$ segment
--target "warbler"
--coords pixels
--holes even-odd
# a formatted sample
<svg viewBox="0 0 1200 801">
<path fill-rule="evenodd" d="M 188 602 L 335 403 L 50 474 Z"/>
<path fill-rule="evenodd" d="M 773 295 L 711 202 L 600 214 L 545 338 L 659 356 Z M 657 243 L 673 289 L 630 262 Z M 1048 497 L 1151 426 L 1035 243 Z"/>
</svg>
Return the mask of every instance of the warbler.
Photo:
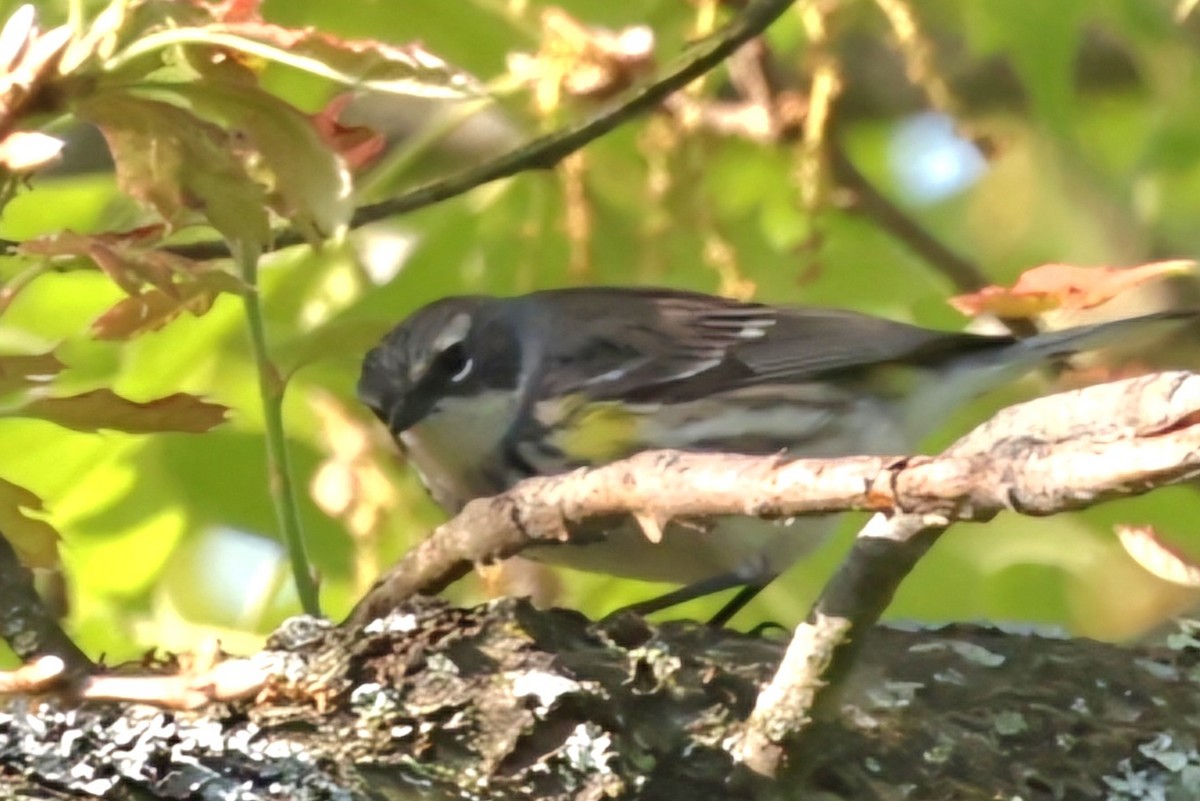
<svg viewBox="0 0 1200 801">
<path fill-rule="evenodd" d="M 438 504 L 453 514 L 472 499 L 498 494 L 522 479 L 607 463 L 651 448 L 813 457 L 909 453 L 963 401 L 1019 376 L 1040 362 L 1126 338 L 1133 330 L 1174 315 L 1168 312 L 1038 335 L 1027 339 L 938 331 L 843 310 L 774 306 L 670 289 L 600 287 L 546 290 L 517 297 L 455 296 L 432 302 L 403 321 L 365 356 L 357 396 L 390 430 Z M 537 546 L 522 553 L 538 560 L 625 577 L 681 584 L 681 589 L 632 607 L 643 614 L 719 590 L 743 588 L 712 621 L 723 624 L 762 587 L 818 544 L 836 520 L 829 516 L 796 519 L 791 525 L 736 516 L 667 525 L 656 543 L 631 518 L 594 524 L 581 544 Z"/>
</svg>

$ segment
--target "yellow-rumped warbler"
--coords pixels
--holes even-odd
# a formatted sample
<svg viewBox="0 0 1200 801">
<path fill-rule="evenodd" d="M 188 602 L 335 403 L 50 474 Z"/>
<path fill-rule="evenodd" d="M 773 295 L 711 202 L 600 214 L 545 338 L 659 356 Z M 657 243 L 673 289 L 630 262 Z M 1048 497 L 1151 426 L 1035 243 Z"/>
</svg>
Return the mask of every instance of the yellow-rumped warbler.
<svg viewBox="0 0 1200 801">
<path fill-rule="evenodd" d="M 543 291 L 518 297 L 460 296 L 436 301 L 409 316 L 367 354 L 358 386 L 359 397 L 386 424 L 421 475 L 433 498 L 451 514 L 473 498 L 497 494 L 524 478 L 609 462 L 646 450 L 661 448 L 804 457 L 908 453 L 962 401 L 1014 378 L 1043 360 L 1107 344 L 1150 322 L 1176 315 L 1164 313 L 1043 334 L 1027 339 L 936 331 L 842 310 L 767 306 L 683 291 L 645 288 L 581 288 Z M 682 589 L 633 607 L 644 613 L 723 589 L 743 587 L 714 622 L 724 622 L 763 586 L 819 543 L 835 518 L 804 518 L 789 526 L 747 518 L 720 518 L 703 527 L 668 525 L 660 542 L 651 542 L 632 519 L 606 526 L 604 538 L 586 544 L 536 547 L 523 553 L 539 560 L 626 577 L 684 584 Z"/>
</svg>

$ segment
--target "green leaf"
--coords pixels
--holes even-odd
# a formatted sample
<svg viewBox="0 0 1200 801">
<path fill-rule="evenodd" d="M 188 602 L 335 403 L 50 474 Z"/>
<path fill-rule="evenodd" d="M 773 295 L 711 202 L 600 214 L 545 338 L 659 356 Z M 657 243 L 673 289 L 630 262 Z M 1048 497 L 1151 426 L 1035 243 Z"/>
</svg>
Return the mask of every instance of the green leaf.
<svg viewBox="0 0 1200 801">
<path fill-rule="evenodd" d="M 243 148 L 248 145 L 253 150 L 255 175 L 267 191 L 266 201 L 274 211 L 291 222 L 311 242 L 340 237 L 345 231 L 353 210 L 350 174 L 343 162 L 321 138 L 309 118 L 288 103 L 258 87 L 230 82 L 204 84 L 186 84 L 154 89 L 158 96 L 184 104 L 195 114 L 238 134 Z"/>
<path fill-rule="evenodd" d="M 1003 52 L 1010 57 L 1028 93 L 1036 116 L 1060 137 L 1069 134 L 1076 111 L 1075 64 L 1087 17 L 1093 5 L 1085 0 L 985 0 L 964 5 L 968 21 L 968 33 L 974 47 L 984 53 Z"/>
</svg>

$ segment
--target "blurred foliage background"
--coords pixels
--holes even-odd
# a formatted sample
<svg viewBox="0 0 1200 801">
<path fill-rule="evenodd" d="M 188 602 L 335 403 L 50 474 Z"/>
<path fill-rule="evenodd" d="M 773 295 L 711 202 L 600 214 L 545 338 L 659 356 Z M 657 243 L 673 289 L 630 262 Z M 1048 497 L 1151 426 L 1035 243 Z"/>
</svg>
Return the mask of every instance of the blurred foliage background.
<svg viewBox="0 0 1200 801">
<path fill-rule="evenodd" d="M 1122 265 L 1193 255 L 1200 249 L 1200 21 L 1174 0 L 834 0 L 797 4 L 754 46 L 654 114 L 636 118 L 554 169 L 531 171 L 428 208 L 357 230 L 342 247 L 285 249 L 266 260 L 261 277 L 272 356 L 289 380 L 284 410 L 301 493 L 301 515 L 327 613 L 338 618 L 381 570 L 443 518 L 352 393 L 361 355 L 387 328 L 428 300 L 463 292 L 515 293 L 570 284 L 655 284 L 726 293 L 770 302 L 835 305 L 949 329 L 966 325 L 945 299 L 969 288 L 951 261 L 995 283 L 1009 283 L 1024 269 L 1043 262 Z M 76 391 L 106 385 L 135 400 L 185 391 L 230 406 L 229 421 L 206 434 L 84 434 L 26 418 L 0 419 L 0 477 L 37 493 L 61 539 L 61 587 L 69 628 L 89 652 L 119 660 L 156 645 L 181 650 L 214 633 L 232 650 L 246 650 L 297 606 L 269 498 L 261 410 L 240 301 L 223 294 L 203 316 L 183 315 L 160 330 L 120 342 L 94 340 L 88 326 L 124 294 L 98 271 L 47 272 L 25 287 L 0 318 L 0 350 L 33 353 L 55 345 L 68 366 L 57 386 Z M 362 201 L 375 200 L 483 160 L 592 111 L 622 82 L 647 79 L 742 5 L 705 0 L 634 2 L 471 0 L 453 3 L 275 0 L 262 7 L 271 22 L 394 43 L 416 42 L 496 89 L 496 100 L 482 104 L 361 94 L 346 115 L 389 134 L 387 166 L 358 176 Z M 1011 516 L 949 532 L 904 586 L 889 616 L 924 621 L 975 619 L 1042 623 L 1108 639 L 1133 636 L 1196 604 L 1197 594 L 1153 578 L 1125 556 L 1110 529 L 1117 522 L 1150 523 L 1183 548 L 1199 553 L 1196 489 L 1185 486 L 1047 521 Z M 35 178 L 2 212 L 0 236 L 15 242 L 62 231 L 100 232 L 144 223 L 149 214 L 118 191 L 101 140 L 88 130 L 67 127 L 69 142 L 61 166 Z M 462 582 L 447 594 L 460 603 L 513 591 L 599 615 L 663 588 L 517 563 Z M 799 620 L 863 519 L 848 518 L 839 536 L 768 589 L 735 623 Z M 297 70 L 264 62 L 262 79 L 270 89 L 309 113 L 320 109 L 337 87 Z M 1178 282 L 1118 300 L 1106 313 L 1125 314 L 1192 297 L 1191 284 Z M 1049 389 L 1037 378 L 962 411 L 938 443 L 1003 403 Z M 578 45 L 599 38 L 628 59 L 587 65 Z M 11 256 L 0 259 L 0 279 L 11 282 L 28 263 Z M 48 23 L 66 17 L 66 3 L 47 1 L 38 10 Z M 704 616 L 722 602 L 713 598 L 675 611 Z"/>
</svg>

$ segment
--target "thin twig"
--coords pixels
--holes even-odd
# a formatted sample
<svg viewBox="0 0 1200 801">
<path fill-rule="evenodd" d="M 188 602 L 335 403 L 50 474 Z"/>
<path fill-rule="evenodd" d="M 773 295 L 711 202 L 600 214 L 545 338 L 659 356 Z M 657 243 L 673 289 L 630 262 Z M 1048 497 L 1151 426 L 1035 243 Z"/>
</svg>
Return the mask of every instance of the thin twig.
<svg viewBox="0 0 1200 801">
<path fill-rule="evenodd" d="M 414 188 L 394 198 L 359 208 L 353 216 L 351 227 L 355 228 L 390 217 L 414 211 L 453 198 L 479 186 L 531 170 L 552 168 L 564 158 L 640 114 L 653 110 L 669 96 L 716 67 L 742 45 L 763 31 L 792 5 L 795 0 L 754 0 L 737 13 L 721 30 L 694 46 L 693 50 L 655 81 L 628 91 L 598 113 L 551 133 L 534 139 L 494 159 Z M 198 259 L 220 258 L 229 255 L 225 243 L 206 242 L 172 247 L 172 252 Z M 304 240 L 297 232 L 289 231 L 279 236 L 273 245 L 278 248 L 299 244 Z"/>
</svg>

